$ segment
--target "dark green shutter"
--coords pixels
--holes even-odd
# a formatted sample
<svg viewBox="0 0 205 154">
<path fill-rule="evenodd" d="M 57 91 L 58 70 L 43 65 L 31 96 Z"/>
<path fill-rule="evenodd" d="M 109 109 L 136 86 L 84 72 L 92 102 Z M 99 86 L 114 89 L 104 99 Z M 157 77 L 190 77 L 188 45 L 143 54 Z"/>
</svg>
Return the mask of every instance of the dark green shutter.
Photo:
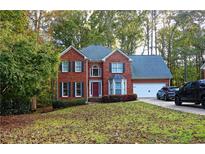
<svg viewBox="0 0 205 154">
<path fill-rule="evenodd" d="M 76 82 L 73 82 L 73 97 L 75 97 L 75 86 Z"/>
<path fill-rule="evenodd" d="M 112 72 L 112 63 L 109 63 L 109 71 Z"/>
<path fill-rule="evenodd" d="M 70 72 L 70 62 L 68 60 L 68 72 Z"/>
<path fill-rule="evenodd" d="M 123 63 L 123 74 L 125 71 L 125 63 Z"/>
<path fill-rule="evenodd" d="M 84 85 L 82 81 L 81 83 L 81 90 L 82 98 L 84 95 Z"/>
<path fill-rule="evenodd" d="M 71 82 L 69 82 L 69 98 L 71 95 Z"/>
<path fill-rule="evenodd" d="M 67 95 L 70 96 L 70 82 L 68 82 L 67 85 Z"/>
<path fill-rule="evenodd" d="M 72 69 L 73 71 L 71 72 L 75 72 L 75 61 L 73 61 L 72 64 Z"/>
<path fill-rule="evenodd" d="M 82 72 L 84 71 L 84 62 L 83 61 L 81 62 Z"/>
<path fill-rule="evenodd" d="M 69 65 L 70 72 L 74 72 L 72 70 L 72 62 L 70 60 Z"/>
<path fill-rule="evenodd" d="M 60 97 L 62 97 L 62 82 L 60 82 Z"/>
</svg>

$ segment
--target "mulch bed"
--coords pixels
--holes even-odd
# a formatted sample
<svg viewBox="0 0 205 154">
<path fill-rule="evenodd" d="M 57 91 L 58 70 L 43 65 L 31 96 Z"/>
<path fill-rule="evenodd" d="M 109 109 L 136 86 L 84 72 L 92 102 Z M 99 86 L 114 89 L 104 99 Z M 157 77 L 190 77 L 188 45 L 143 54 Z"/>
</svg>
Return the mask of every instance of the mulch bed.
<svg viewBox="0 0 205 154">
<path fill-rule="evenodd" d="M 40 119 L 41 116 L 38 114 L 24 114 L 22 115 L 18 115 L 4 116 L 0 116 L 0 129 L 6 130 L 10 130 L 14 128 L 17 128 L 22 127 L 26 125 L 31 124 L 34 120 L 39 119 Z"/>
</svg>

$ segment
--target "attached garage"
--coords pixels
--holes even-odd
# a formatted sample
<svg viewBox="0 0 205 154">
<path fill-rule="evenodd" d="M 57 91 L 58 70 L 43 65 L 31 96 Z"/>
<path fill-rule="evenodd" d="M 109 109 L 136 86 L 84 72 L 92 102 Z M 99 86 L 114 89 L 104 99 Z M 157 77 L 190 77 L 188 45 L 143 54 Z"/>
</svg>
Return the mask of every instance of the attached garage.
<svg viewBox="0 0 205 154">
<path fill-rule="evenodd" d="M 164 83 L 134 83 L 133 86 L 133 93 L 137 94 L 139 98 L 140 97 L 156 97 L 157 91 L 163 87 L 167 85 Z"/>
<path fill-rule="evenodd" d="M 154 55 L 148 56 L 141 56 L 138 55 L 134 56 L 130 56 L 132 60 L 132 79 L 133 93 L 137 94 L 139 98 L 140 97 L 156 97 L 157 91 L 163 87 L 163 86 L 167 86 L 170 84 L 170 80 L 172 77 L 171 73 L 161 56 L 152 56 Z"/>
</svg>

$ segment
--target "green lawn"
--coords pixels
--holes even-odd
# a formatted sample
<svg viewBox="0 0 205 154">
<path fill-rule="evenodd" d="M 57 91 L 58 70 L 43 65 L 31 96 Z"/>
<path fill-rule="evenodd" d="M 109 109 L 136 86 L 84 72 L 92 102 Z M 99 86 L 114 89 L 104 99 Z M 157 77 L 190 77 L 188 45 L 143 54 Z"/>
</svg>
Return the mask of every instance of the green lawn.
<svg viewBox="0 0 205 154">
<path fill-rule="evenodd" d="M 205 143 L 205 116 L 201 116 L 192 114 L 179 112 L 155 106 L 141 102 L 131 102 L 127 103 L 97 104 L 67 108 L 44 114 L 34 114 L 35 118 L 29 122 L 25 120 L 26 124 L 18 127 L 12 126 L 9 130 L 8 127 L 0 127 L 0 143 Z M 32 115 L 24 115 L 28 117 Z"/>
</svg>

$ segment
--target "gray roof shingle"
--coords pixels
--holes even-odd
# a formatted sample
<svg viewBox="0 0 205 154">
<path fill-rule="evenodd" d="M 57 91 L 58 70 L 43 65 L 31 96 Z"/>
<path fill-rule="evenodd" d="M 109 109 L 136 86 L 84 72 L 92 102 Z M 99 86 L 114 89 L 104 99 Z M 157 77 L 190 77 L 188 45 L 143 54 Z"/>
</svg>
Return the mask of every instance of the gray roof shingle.
<svg viewBox="0 0 205 154">
<path fill-rule="evenodd" d="M 161 56 L 157 56 L 153 55 L 154 56 L 142 55 L 135 55 L 131 56 L 128 56 L 133 60 L 132 63 L 132 79 L 163 79 L 172 78 L 172 75 L 170 71 L 164 61 L 162 57 Z"/>
<path fill-rule="evenodd" d="M 87 58 L 88 56 L 88 59 L 95 61 L 99 61 L 101 60 L 111 52 L 113 51 L 109 48 L 99 45 L 92 45 L 87 47 L 86 47 L 80 50 Z"/>
</svg>

